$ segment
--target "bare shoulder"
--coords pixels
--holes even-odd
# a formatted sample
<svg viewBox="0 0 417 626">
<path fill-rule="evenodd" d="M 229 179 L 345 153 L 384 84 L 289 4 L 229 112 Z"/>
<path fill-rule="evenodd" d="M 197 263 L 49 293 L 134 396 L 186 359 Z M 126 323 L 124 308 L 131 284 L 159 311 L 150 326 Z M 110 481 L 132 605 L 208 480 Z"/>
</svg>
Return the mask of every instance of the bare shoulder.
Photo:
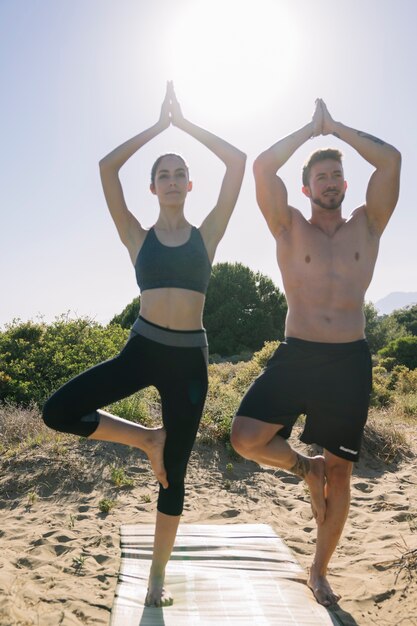
<svg viewBox="0 0 417 626">
<path fill-rule="evenodd" d="M 295 232 L 308 230 L 312 227 L 310 223 L 299 209 L 295 208 L 296 207 L 288 206 L 291 216 L 291 228 L 287 230 L 289 231 L 291 230 Z"/>
<path fill-rule="evenodd" d="M 374 234 L 369 218 L 366 205 L 361 205 L 352 211 L 346 221 L 346 224 L 350 224 L 359 228 L 363 228 L 367 230 L 370 234 Z"/>
</svg>

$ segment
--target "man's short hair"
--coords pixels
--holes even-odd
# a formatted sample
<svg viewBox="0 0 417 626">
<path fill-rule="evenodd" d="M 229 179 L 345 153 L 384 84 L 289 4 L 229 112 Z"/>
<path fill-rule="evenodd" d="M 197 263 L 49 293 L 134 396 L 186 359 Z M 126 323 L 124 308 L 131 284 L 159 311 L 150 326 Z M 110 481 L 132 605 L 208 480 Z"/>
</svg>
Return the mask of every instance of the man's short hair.
<svg viewBox="0 0 417 626">
<path fill-rule="evenodd" d="M 302 178 L 303 186 L 308 186 L 309 184 L 310 175 L 311 167 L 316 163 L 328 159 L 336 161 L 341 164 L 343 155 L 342 152 L 337 149 L 329 148 L 323 148 L 325 149 L 320 149 L 312 153 L 306 162 L 303 167 L 302 174 Z"/>
</svg>

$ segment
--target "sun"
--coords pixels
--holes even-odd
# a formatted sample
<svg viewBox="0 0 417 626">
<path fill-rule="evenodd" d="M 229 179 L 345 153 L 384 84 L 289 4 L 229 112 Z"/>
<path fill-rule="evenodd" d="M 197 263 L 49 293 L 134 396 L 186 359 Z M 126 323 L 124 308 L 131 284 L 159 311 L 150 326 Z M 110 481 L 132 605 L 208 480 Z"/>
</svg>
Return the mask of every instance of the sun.
<svg viewBox="0 0 417 626">
<path fill-rule="evenodd" d="M 203 100 L 208 109 L 217 117 L 242 118 L 262 109 L 266 100 L 271 100 L 284 89 L 289 88 L 298 64 L 299 36 L 293 17 L 279 0 L 259 0 L 250 2 L 246 0 L 196 0 L 183 9 L 170 33 L 169 49 L 170 53 L 169 70 L 180 98 L 186 100 L 188 104 L 199 103 Z"/>
</svg>

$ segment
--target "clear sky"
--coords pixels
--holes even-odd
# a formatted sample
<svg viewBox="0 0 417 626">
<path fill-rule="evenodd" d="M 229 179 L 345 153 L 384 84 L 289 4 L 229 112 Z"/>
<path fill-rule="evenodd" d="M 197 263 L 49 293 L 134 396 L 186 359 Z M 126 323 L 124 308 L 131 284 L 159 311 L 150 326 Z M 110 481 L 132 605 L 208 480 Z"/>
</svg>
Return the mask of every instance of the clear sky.
<svg viewBox="0 0 417 626">
<path fill-rule="evenodd" d="M 157 121 L 167 79 L 173 79 L 185 117 L 221 136 L 248 153 L 248 167 L 239 200 L 226 235 L 219 247 L 215 261 L 238 261 L 270 276 L 281 289 L 273 240 L 256 205 L 251 165 L 258 152 L 310 121 L 316 97 L 323 97 L 334 119 L 373 134 L 395 145 L 403 154 L 401 194 L 397 209 L 382 239 L 378 264 L 366 299 L 374 302 L 393 291 L 417 291 L 417 215 L 414 185 L 417 175 L 417 117 L 416 112 L 417 2 L 407 0 L 145 0 L 0 0 L 0 326 L 17 317 L 25 320 L 42 315 L 47 322 L 67 311 L 106 323 L 138 294 L 133 268 L 108 213 L 99 181 L 98 161 L 105 153 Z M 194 188 L 187 200 L 186 215 L 197 226 L 216 201 L 224 168 L 209 151 L 176 128 L 170 128 L 135 155 L 120 172 L 128 205 L 146 227 L 151 225 L 157 217 L 157 203 L 149 191 L 149 171 L 157 155 L 168 150 L 182 153 L 189 164 Z M 343 149 L 345 173 L 349 186 L 344 205 L 344 215 L 363 202 L 371 167 L 348 146 L 333 137 L 323 137 L 304 144 L 282 170 L 291 202 L 309 216 L 309 203 L 301 192 L 300 170 L 305 159 L 315 148 L 330 145 Z"/>
</svg>

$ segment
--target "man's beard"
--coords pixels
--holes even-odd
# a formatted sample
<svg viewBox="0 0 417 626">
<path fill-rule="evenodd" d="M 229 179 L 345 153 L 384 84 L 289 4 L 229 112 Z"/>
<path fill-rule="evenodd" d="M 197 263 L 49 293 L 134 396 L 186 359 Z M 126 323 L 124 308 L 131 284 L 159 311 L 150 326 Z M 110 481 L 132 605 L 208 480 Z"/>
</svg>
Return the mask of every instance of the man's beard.
<svg viewBox="0 0 417 626">
<path fill-rule="evenodd" d="M 312 202 L 316 205 L 323 209 L 328 210 L 336 210 L 340 208 L 345 198 L 344 192 L 341 196 L 330 196 L 326 203 L 318 198 L 312 198 Z"/>
</svg>

